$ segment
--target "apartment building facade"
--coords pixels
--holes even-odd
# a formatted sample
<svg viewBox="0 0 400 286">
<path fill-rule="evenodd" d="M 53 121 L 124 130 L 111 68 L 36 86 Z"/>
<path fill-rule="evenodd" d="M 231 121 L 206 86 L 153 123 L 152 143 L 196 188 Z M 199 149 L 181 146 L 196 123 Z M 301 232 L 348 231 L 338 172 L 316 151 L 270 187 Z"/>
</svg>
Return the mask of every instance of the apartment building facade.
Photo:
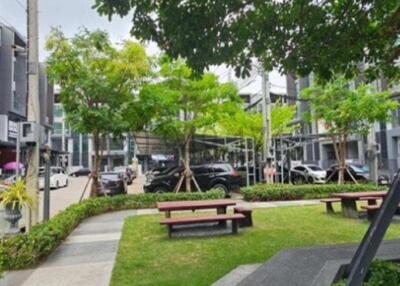
<svg viewBox="0 0 400 286">
<path fill-rule="evenodd" d="M 15 161 L 16 157 L 16 144 L 18 128 L 18 122 L 27 121 L 27 106 L 28 102 L 27 91 L 27 57 L 26 50 L 27 46 L 25 38 L 15 29 L 0 22 L 0 121 L 0 168 L 7 162 Z M 49 138 L 52 127 L 53 101 L 54 99 L 52 85 L 47 81 L 46 72 L 46 68 L 44 64 L 39 64 L 39 92 L 41 113 L 41 125 L 45 126 L 46 138 Z M 25 155 L 24 146 L 21 146 L 21 161 L 24 162 Z"/>
</svg>

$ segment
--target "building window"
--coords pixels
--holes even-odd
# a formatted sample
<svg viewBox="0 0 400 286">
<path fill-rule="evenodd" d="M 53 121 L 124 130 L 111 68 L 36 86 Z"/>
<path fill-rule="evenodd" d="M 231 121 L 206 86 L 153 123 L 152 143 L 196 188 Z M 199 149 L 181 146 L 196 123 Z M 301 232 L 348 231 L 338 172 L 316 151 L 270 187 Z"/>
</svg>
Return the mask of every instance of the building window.
<svg viewBox="0 0 400 286">
<path fill-rule="evenodd" d="M 75 166 L 79 166 L 80 164 L 80 139 L 79 134 L 73 134 L 72 138 L 73 140 L 73 147 L 72 160 L 72 164 Z"/>
<path fill-rule="evenodd" d="M 111 138 L 110 141 L 110 150 L 123 150 L 124 148 L 124 140 L 121 138 Z"/>
<path fill-rule="evenodd" d="M 89 163 L 89 147 L 88 145 L 89 141 L 88 139 L 88 135 L 82 135 L 82 165 L 86 167 L 88 167 Z"/>
<path fill-rule="evenodd" d="M 54 123 L 53 124 L 53 134 L 56 135 L 62 135 L 62 123 L 56 122 Z"/>
<path fill-rule="evenodd" d="M 57 104 L 55 105 L 54 106 L 54 117 L 59 118 L 60 118 L 64 117 L 64 111 L 62 105 Z"/>
</svg>

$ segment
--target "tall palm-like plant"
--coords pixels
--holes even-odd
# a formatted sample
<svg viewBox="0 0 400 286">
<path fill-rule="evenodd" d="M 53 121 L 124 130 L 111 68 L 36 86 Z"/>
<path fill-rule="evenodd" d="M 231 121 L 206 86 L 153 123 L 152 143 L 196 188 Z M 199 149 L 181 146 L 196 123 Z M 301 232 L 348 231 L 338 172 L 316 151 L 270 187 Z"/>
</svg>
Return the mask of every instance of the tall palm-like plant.
<svg viewBox="0 0 400 286">
<path fill-rule="evenodd" d="M 37 203 L 36 199 L 29 194 L 26 189 L 26 185 L 24 181 L 18 180 L 15 184 L 11 185 L 8 189 L 0 194 L 0 202 L 4 207 L 9 208 L 16 210 L 16 209 L 20 209 L 25 206 L 32 208 L 36 207 Z"/>
</svg>

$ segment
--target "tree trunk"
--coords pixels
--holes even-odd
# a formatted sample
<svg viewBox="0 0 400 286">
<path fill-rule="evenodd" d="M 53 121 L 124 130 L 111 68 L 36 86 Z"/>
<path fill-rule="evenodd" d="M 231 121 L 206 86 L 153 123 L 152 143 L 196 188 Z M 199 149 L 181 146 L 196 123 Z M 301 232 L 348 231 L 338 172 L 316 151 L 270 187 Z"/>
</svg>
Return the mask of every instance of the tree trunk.
<svg viewBox="0 0 400 286">
<path fill-rule="evenodd" d="M 93 179 L 91 188 L 90 197 L 96 197 L 98 193 L 99 181 L 99 171 L 101 159 L 100 152 L 100 136 L 98 132 L 93 132 L 92 137 L 93 135 L 94 159 L 94 163 L 92 169 L 91 175 L 92 179 Z"/>
<path fill-rule="evenodd" d="M 184 151 L 184 165 L 185 171 L 184 169 L 185 181 L 186 191 L 189 192 L 191 192 L 191 184 L 192 172 L 190 168 L 190 149 L 191 139 L 191 135 L 189 135 L 185 142 Z"/>
<path fill-rule="evenodd" d="M 338 176 L 338 180 L 337 182 L 339 185 L 344 183 L 344 175 L 345 161 L 346 155 L 343 153 L 345 153 L 345 149 L 343 148 L 343 141 L 341 136 L 336 137 L 336 135 L 332 135 L 331 138 L 333 142 L 333 146 L 335 154 L 336 159 L 338 163 L 338 169 L 337 167 Z M 344 140 L 347 137 L 343 137 Z"/>
<path fill-rule="evenodd" d="M 347 171 L 346 165 L 347 149 L 347 136 L 345 135 L 341 135 L 343 136 L 339 136 L 339 152 L 340 158 L 339 165 L 339 169 L 338 184 L 343 184 L 344 182 L 344 177 Z"/>
</svg>

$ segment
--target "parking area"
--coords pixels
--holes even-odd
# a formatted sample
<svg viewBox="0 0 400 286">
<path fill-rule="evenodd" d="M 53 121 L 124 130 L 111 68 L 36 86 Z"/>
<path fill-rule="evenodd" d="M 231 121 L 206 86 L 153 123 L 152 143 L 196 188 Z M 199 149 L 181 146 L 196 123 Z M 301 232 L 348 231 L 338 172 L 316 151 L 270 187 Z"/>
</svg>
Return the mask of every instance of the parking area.
<svg viewBox="0 0 400 286">
<path fill-rule="evenodd" d="M 68 177 L 68 185 L 69 186 L 57 189 L 52 189 L 50 192 L 50 217 L 52 217 L 70 205 L 76 203 L 78 203 L 86 184 L 88 181 L 88 177 Z M 43 211 L 43 200 L 44 192 L 40 191 L 39 197 L 40 201 L 39 214 L 40 220 L 42 219 Z M 85 194 L 84 198 L 88 197 L 90 191 L 88 187 Z"/>
</svg>

